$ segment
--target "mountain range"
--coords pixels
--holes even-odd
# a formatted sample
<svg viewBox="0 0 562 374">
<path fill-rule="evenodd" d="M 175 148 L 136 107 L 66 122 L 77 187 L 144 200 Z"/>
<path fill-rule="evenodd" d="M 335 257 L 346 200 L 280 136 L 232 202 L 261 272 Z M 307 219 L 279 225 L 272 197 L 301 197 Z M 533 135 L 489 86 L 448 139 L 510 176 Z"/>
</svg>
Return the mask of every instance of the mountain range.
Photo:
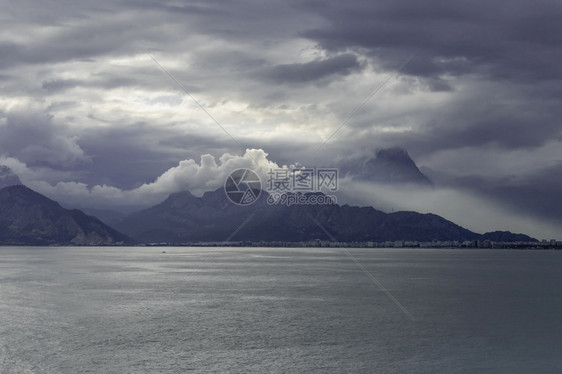
<svg viewBox="0 0 562 374">
<path fill-rule="evenodd" d="M 95 217 L 88 216 L 79 210 L 69 210 L 62 207 L 56 202 L 20 184 L 10 186 L 0 189 L 0 244 L 5 245 L 125 245 L 135 244 L 134 240 L 120 233 L 106 225 Z"/>
<path fill-rule="evenodd" d="M 386 213 L 371 207 L 360 207 L 345 205 L 271 205 L 267 203 L 268 192 L 263 191 L 259 200 L 250 205 L 244 206 L 237 205 L 228 200 L 222 188 L 196 197 L 189 192 L 181 192 L 170 195 L 165 201 L 150 208 L 131 214 L 115 226 L 120 230 L 143 243 L 173 243 L 177 244 L 200 241 L 294 241 L 329 240 L 343 242 L 360 241 L 394 241 L 398 240 L 421 241 L 486 240 L 490 234 L 478 234 L 457 225 L 435 214 L 423 214 L 405 211 L 392 213 Z M 536 240 L 525 235 L 506 233 L 502 237 L 502 241 L 532 241 Z"/>
<path fill-rule="evenodd" d="M 278 241 L 291 242 L 318 240 L 327 240 L 343 242 L 388 241 L 404 240 L 409 241 L 448 241 L 487 240 L 508 242 L 519 241 L 530 242 L 536 240 L 526 235 L 507 232 L 498 232 L 482 234 L 475 233 L 434 214 L 423 214 L 411 211 L 385 213 L 374 208 L 332 204 L 328 205 L 268 205 L 268 192 L 262 191 L 260 199 L 250 205 L 242 206 L 232 203 L 222 188 L 204 193 L 200 198 L 187 191 L 172 194 L 160 204 L 127 215 L 105 210 L 88 210 L 89 215 L 77 209 L 71 210 L 63 208 L 56 202 L 24 186 L 16 175 L 8 167 L 0 166 L 0 245 L 127 245 L 137 243 L 158 243 L 179 244 L 193 242 L 248 241 Z M 422 187 L 432 186 L 432 182 L 421 173 L 406 151 L 400 148 L 378 150 L 374 158 L 366 160 L 359 169 L 355 169 L 355 176 L 365 179 L 369 175 L 386 183 L 415 183 Z M 93 215 L 99 215 L 103 222 Z"/>
</svg>

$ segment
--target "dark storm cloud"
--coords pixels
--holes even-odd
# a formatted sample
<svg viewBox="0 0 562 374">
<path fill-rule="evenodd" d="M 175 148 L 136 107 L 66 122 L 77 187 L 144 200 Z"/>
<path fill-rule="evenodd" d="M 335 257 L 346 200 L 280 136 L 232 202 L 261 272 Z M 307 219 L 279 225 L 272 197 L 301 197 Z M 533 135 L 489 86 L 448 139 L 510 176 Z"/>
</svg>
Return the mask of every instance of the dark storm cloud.
<svg viewBox="0 0 562 374">
<path fill-rule="evenodd" d="M 369 55 L 373 64 L 393 72 L 410 56 L 415 56 L 402 70 L 402 75 L 422 81 L 431 92 L 454 92 L 456 99 L 441 106 L 417 111 L 415 125 L 405 131 L 375 132 L 369 136 L 356 139 L 366 146 L 374 141 L 379 146 L 403 146 L 416 155 L 428 155 L 444 149 L 490 147 L 500 149 L 539 148 L 549 142 L 562 140 L 560 120 L 562 113 L 560 108 L 562 71 L 562 3 L 551 1 L 448 1 L 433 0 L 420 2 L 414 0 L 394 1 L 310 2 L 300 6 L 307 11 L 316 10 L 327 21 L 319 27 L 311 27 L 301 35 L 315 41 L 324 49 L 332 53 L 352 51 Z M 370 133 L 366 130 L 389 125 L 372 118 L 362 118 L 358 115 L 349 124 L 350 132 Z M 407 121 L 409 117 L 399 115 L 390 121 L 392 125 Z M 462 80 L 469 81 L 473 87 L 467 91 Z"/>
<path fill-rule="evenodd" d="M 54 92 L 58 92 L 64 90 L 77 87 L 85 84 L 85 82 L 80 80 L 72 79 L 60 79 L 56 80 L 52 80 L 48 81 L 42 83 L 42 88 L 48 91 Z"/>
<path fill-rule="evenodd" d="M 434 92 L 443 92 L 454 91 L 454 88 L 443 79 L 441 79 L 437 77 L 433 78 L 430 78 L 426 79 L 426 83 L 429 89 Z"/>
<path fill-rule="evenodd" d="M 45 166 L 66 169 L 71 169 L 82 166 L 90 161 L 78 143 L 77 137 L 70 135 L 67 127 L 55 123 L 51 114 L 40 109 L 29 107 L 21 107 L 0 115 L 4 119 L 4 123 L 0 125 L 0 156 L 13 157 L 32 166 Z"/>
<path fill-rule="evenodd" d="M 389 68 L 395 68 L 401 59 L 413 52 L 417 53 L 416 59 L 404 69 L 406 73 L 418 76 L 432 76 L 444 74 L 458 74 L 479 73 L 494 79 L 523 80 L 521 81 L 560 79 L 562 68 L 559 63 L 562 53 L 559 47 L 562 42 L 562 3 L 554 1 L 500 1 L 496 2 L 467 0 L 459 1 L 423 0 L 388 1 L 370 2 L 348 2 L 332 1 L 322 7 L 312 1 L 304 9 L 317 9 L 329 22 L 326 26 L 310 29 L 302 35 L 317 41 L 323 48 L 333 51 L 363 48 Z"/>
<path fill-rule="evenodd" d="M 90 79 L 86 80 L 70 79 L 55 79 L 46 81 L 42 83 L 42 88 L 51 93 L 55 92 L 59 93 L 59 92 L 78 87 L 109 89 L 124 87 L 129 87 L 142 85 L 146 85 L 146 82 L 141 82 L 135 79 L 116 76 L 110 76 L 103 79 Z"/>
<path fill-rule="evenodd" d="M 25 26 L 37 27 L 42 24 L 51 28 L 50 32 L 24 41 L 5 41 L 0 41 L 0 68 L 13 67 L 24 64 L 55 64 L 75 60 L 94 61 L 105 56 L 122 56 L 147 51 L 149 47 L 160 46 L 164 47 L 182 38 L 181 33 L 162 36 L 161 31 L 164 25 L 174 25 L 183 23 L 178 13 L 159 14 L 157 18 L 142 12 L 143 8 L 141 4 L 106 1 L 99 1 L 94 5 L 84 2 L 68 3 L 67 6 L 40 8 L 46 14 L 35 16 L 18 8 L 13 12 L 22 18 L 16 18 L 11 21 L 23 21 Z M 22 28 L 19 33 L 25 35 L 27 30 Z M 183 26 L 184 31 L 188 30 L 188 26 Z M 14 4 L 11 8 L 17 8 Z"/>
<path fill-rule="evenodd" d="M 305 63 L 283 64 L 275 66 L 268 71 L 265 76 L 277 83 L 308 83 L 319 80 L 334 75 L 347 75 L 360 69 L 360 64 L 355 55 L 349 53 L 321 60 L 319 59 Z"/>
<path fill-rule="evenodd" d="M 182 134 L 170 129 L 162 128 L 156 135 L 149 123 L 138 123 L 122 127 L 111 127 L 100 129 L 87 130 L 81 133 L 81 139 L 80 143 L 85 152 L 90 156 L 93 162 L 85 168 L 89 174 L 82 180 L 90 185 L 105 184 L 123 189 L 129 189 L 137 187 L 141 184 L 151 181 L 173 166 L 177 165 L 178 160 L 191 159 L 198 160 L 202 154 L 211 154 L 218 157 L 227 152 L 240 153 L 239 149 L 223 138 L 222 133 L 215 137 L 193 134 Z"/>
<path fill-rule="evenodd" d="M 226 9 L 218 7 L 217 1 L 208 1 L 205 3 L 188 3 L 184 4 L 178 3 L 168 3 L 161 1 L 156 2 L 154 1 L 134 1 L 126 0 L 123 4 L 129 7 L 150 11 L 157 11 L 167 13 L 187 15 L 208 16 L 222 16 L 224 17 L 229 15 L 229 11 Z"/>
<path fill-rule="evenodd" d="M 381 146 L 401 145 L 418 155 L 426 155 L 445 150 L 450 150 L 467 147 L 478 148 L 495 148 L 509 150 L 538 148 L 552 141 L 562 141 L 562 129 L 557 119 L 550 116 L 545 116 L 532 120 L 518 118 L 515 114 L 511 115 L 506 114 L 505 116 L 477 119 L 469 125 L 458 119 L 449 117 L 439 118 L 439 122 L 422 130 L 414 130 L 397 133 L 392 132 L 381 134 L 377 137 L 377 142 Z"/>
<path fill-rule="evenodd" d="M 492 118 L 478 121 L 470 127 L 464 128 L 458 128 L 451 126 L 434 134 L 438 145 L 440 140 L 445 148 L 455 148 L 465 146 L 477 146 L 496 145 L 507 148 L 512 148 L 537 147 L 543 145 L 546 141 L 555 140 L 562 141 L 562 135 L 561 130 L 556 123 L 546 124 L 540 122 L 536 123 L 530 123 L 514 116 L 510 117 L 506 117 L 502 118 Z"/>
<path fill-rule="evenodd" d="M 45 40 L 38 40 L 36 44 L 32 42 L 25 45 L 10 43 L 4 43 L 0 45 L 0 68 L 6 68 L 16 66 L 20 64 L 34 64 L 59 63 L 75 59 L 83 59 L 94 58 L 113 53 L 118 54 L 125 52 L 123 46 L 129 46 L 130 38 L 125 38 L 123 34 L 127 29 L 122 26 L 115 25 L 110 27 L 96 26 L 91 27 L 75 28 L 69 33 L 62 32 Z"/>
</svg>

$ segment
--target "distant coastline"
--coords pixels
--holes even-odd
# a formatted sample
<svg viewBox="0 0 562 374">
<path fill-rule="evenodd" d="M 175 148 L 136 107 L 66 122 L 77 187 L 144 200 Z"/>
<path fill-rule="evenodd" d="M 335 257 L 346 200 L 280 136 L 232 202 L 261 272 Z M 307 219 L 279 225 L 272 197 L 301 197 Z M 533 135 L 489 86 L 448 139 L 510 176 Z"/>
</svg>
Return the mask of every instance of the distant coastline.
<svg viewBox="0 0 562 374">
<path fill-rule="evenodd" d="M 288 241 L 273 241 L 269 242 L 263 241 L 231 241 L 199 242 L 173 243 L 157 243 L 139 244 L 136 246 L 151 247 L 225 247 L 261 247 L 302 248 L 326 247 L 327 248 L 435 248 L 452 249 L 456 248 L 463 249 L 519 249 L 562 250 L 562 241 L 520 242 L 504 242 L 482 241 L 477 240 L 471 241 L 436 241 L 428 242 L 406 241 L 364 242 L 337 242 L 317 240 L 317 241 L 292 242 Z"/>
<path fill-rule="evenodd" d="M 248 248 L 252 247 L 273 248 L 418 248 L 441 249 L 502 249 L 525 250 L 562 250 L 562 241 L 520 242 L 491 242 L 474 240 L 476 241 L 437 241 L 427 242 L 405 241 L 365 242 L 298 241 L 300 242 L 282 241 L 276 241 L 268 242 L 260 241 L 256 242 L 250 241 L 216 241 L 196 242 L 174 243 L 148 243 L 128 244 L 124 243 L 102 244 L 33 244 L 11 243 L 0 243 L 0 248 L 5 247 L 244 247 Z"/>
</svg>

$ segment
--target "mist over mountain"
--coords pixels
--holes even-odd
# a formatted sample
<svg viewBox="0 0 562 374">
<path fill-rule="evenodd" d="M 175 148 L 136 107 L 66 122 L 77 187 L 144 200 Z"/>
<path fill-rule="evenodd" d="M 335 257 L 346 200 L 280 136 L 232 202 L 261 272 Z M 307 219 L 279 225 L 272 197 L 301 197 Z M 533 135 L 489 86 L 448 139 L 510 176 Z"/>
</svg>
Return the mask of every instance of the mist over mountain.
<svg viewBox="0 0 562 374">
<path fill-rule="evenodd" d="M 19 178 L 9 167 L 4 165 L 0 165 L 0 189 L 5 187 L 17 185 L 22 185 L 22 183 Z"/>
<path fill-rule="evenodd" d="M 562 201 L 559 197 L 562 190 L 562 162 L 546 168 L 539 168 L 530 173 L 515 172 L 508 176 L 494 175 L 485 176 L 448 174 L 442 171 L 428 168 L 422 169 L 437 185 L 458 190 L 470 191 L 474 193 L 491 199 L 523 215 L 530 217 L 543 217 L 552 222 L 554 226 L 562 227 Z"/>
<path fill-rule="evenodd" d="M 387 184 L 412 184 L 427 187 L 433 186 L 432 182 L 428 177 L 423 174 L 408 153 L 406 149 L 399 147 L 392 147 L 390 148 L 383 148 L 376 150 L 374 157 L 358 158 L 344 161 L 341 166 L 342 174 L 350 174 L 355 178 L 361 180 Z"/>
<path fill-rule="evenodd" d="M 0 245 L 119 245 L 134 244 L 133 240 L 106 225 L 96 218 L 85 214 L 81 211 L 64 209 L 56 202 L 22 185 L 17 185 L 0 189 Z"/>
</svg>

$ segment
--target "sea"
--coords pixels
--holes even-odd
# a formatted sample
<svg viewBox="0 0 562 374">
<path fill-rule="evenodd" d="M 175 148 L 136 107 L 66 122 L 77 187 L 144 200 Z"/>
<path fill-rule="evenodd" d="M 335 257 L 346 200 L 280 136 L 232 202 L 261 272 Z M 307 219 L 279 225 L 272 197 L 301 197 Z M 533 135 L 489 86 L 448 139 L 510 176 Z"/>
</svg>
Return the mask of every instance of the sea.
<svg viewBox="0 0 562 374">
<path fill-rule="evenodd" d="M 0 373 L 432 373 L 562 373 L 562 251 L 533 250 L 278 248 L 200 247 L 0 247 Z"/>
</svg>

